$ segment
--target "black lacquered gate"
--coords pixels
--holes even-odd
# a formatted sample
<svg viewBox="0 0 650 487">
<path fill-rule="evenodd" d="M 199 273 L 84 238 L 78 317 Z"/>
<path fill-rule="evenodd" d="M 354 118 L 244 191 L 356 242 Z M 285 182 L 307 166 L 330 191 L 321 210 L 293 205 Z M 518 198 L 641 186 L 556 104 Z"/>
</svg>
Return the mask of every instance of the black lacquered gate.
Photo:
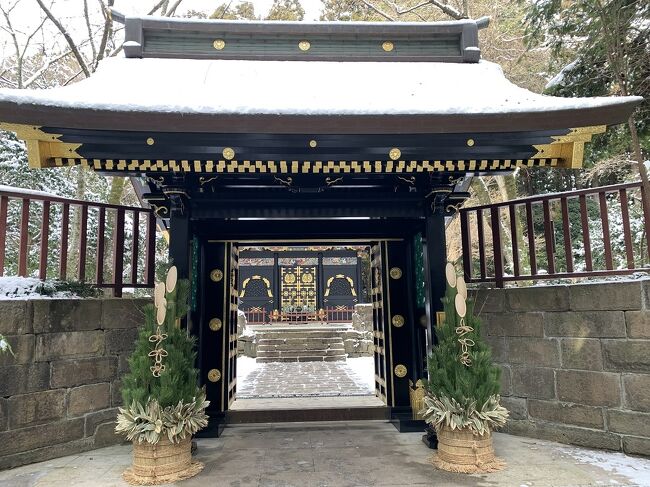
<svg viewBox="0 0 650 487">
<path fill-rule="evenodd" d="M 373 327 L 375 378 L 375 393 L 386 405 L 398 409 L 409 409 L 409 398 L 408 379 L 418 373 L 412 368 L 413 360 L 413 351 L 412 344 L 413 330 L 416 324 L 411 310 L 415 301 L 412 269 L 414 257 L 408 240 L 387 240 L 371 243 L 371 293 L 373 308 Z"/>
<path fill-rule="evenodd" d="M 416 305 L 414 278 L 414 256 L 412 238 L 395 238 L 391 239 L 370 241 L 370 277 L 373 324 L 375 395 L 390 408 L 391 414 L 410 414 L 409 381 L 421 378 L 421 357 L 414 341 L 416 334 L 415 329 L 420 326 L 414 315 Z M 238 243 L 205 240 L 201 247 L 201 292 L 199 316 L 199 362 L 201 378 L 205 385 L 211 405 L 209 411 L 211 417 L 222 417 L 236 398 L 237 382 L 237 306 L 239 293 L 236 288 L 238 280 Z M 296 279 L 289 279 L 287 290 L 298 289 L 298 279 L 309 290 L 312 282 L 308 276 L 316 278 L 315 269 L 299 269 L 291 267 L 282 276 L 292 275 Z"/>
<path fill-rule="evenodd" d="M 200 313 L 199 354 L 198 359 L 202 381 L 205 385 L 208 398 L 211 403 L 208 409 L 209 414 L 220 413 L 227 410 L 236 397 L 237 377 L 237 312 L 238 293 L 237 289 L 238 275 L 238 245 L 232 242 L 205 242 L 201 249 L 202 271 L 200 281 L 202 292 Z"/>
</svg>

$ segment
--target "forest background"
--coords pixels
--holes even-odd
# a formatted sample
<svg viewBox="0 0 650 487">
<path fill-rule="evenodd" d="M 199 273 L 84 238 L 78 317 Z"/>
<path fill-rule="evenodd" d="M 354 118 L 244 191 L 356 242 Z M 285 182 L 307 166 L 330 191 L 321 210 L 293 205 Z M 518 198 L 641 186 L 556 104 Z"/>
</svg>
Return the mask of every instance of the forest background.
<svg viewBox="0 0 650 487">
<path fill-rule="evenodd" d="M 646 161 L 650 145 L 650 2 L 639 0 L 335 0 L 307 0 L 311 16 L 323 21 L 427 21 L 490 17 L 489 27 L 480 31 L 481 58 L 500 64 L 509 81 L 535 92 L 563 96 L 639 95 L 646 99 L 627 123 L 595 137 L 586 150 L 584 170 L 551 170 L 522 167 L 510 175 L 473 178 L 470 197 L 466 207 L 532 195 L 613 184 L 641 179 L 648 188 Z M 122 26 L 113 22 L 108 12 L 116 0 L 0 0 L 0 87 L 24 89 L 45 88 L 75 83 L 91 75 L 105 57 L 121 56 Z M 75 167 L 53 170 L 29 170 L 23 144 L 11 132 L 0 131 L 0 184 L 86 200 L 139 206 L 139 202 L 129 180 L 121 177 L 108 177 Z M 299 0 L 270 0 L 217 2 L 189 0 L 140 0 L 125 7 L 134 13 L 167 16 L 226 19 L 305 20 L 305 9 Z M 20 210 L 10 209 L 7 238 L 8 248 L 17 247 Z M 447 227 L 449 254 L 453 259 L 459 255 L 458 224 L 455 220 Z M 39 234 L 39 227 L 30 229 L 30 271 L 36 271 Z M 73 215 L 69 254 L 73 262 L 79 238 Z M 6 273 L 15 275 L 17 257 L 9 252 L 5 262 Z M 643 225 L 642 214 L 632 207 L 633 226 Z M 52 233 L 56 235 L 61 215 L 51 214 Z M 91 216 L 89 240 L 97 238 Z M 106 231 L 110 235 L 112 222 L 109 217 Z M 164 254 L 164 242 L 160 238 L 159 251 Z"/>
</svg>

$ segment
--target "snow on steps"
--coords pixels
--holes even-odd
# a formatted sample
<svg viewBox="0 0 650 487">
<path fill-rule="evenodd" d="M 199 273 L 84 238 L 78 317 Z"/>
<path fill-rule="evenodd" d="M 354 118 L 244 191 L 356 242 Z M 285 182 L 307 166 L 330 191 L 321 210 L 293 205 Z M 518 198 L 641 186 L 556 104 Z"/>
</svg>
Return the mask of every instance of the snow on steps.
<svg viewBox="0 0 650 487">
<path fill-rule="evenodd" d="M 290 325 L 281 327 L 275 326 L 269 330 L 257 329 L 257 363 L 278 362 L 336 361 L 345 361 L 346 357 L 342 334 L 347 328 L 343 327 Z"/>
</svg>

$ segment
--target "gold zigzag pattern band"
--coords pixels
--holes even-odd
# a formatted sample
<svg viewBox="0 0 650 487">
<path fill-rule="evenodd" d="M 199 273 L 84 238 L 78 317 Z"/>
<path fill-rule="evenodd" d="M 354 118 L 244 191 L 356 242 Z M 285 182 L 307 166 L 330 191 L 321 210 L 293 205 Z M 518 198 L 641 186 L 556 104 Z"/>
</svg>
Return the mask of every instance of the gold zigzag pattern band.
<svg viewBox="0 0 650 487">
<path fill-rule="evenodd" d="M 271 161 L 237 161 L 215 160 L 200 161 L 178 160 L 125 160 L 69 158 L 54 158 L 55 167 L 79 165 L 101 171 L 180 172 L 185 173 L 228 173 L 311 174 L 373 173 L 409 173 L 463 171 L 488 171 L 505 170 L 521 167 L 555 167 L 560 165 L 558 158 L 540 159 L 447 160 L 429 161 Z"/>
</svg>

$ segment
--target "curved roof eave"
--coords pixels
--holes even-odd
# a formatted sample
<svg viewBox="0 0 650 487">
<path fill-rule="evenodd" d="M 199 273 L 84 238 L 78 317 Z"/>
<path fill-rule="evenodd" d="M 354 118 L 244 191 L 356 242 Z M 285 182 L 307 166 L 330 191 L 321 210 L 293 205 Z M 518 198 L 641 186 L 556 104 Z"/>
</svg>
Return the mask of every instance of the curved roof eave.
<svg viewBox="0 0 650 487">
<path fill-rule="evenodd" d="M 22 103 L 0 100 L 0 121 L 26 125 L 107 130 L 216 133 L 276 133 L 280 134 L 301 133 L 325 134 L 420 133 L 479 133 L 561 129 L 587 126 L 620 124 L 625 122 L 643 99 L 637 97 L 622 97 L 615 102 L 603 106 L 530 112 L 492 113 L 425 114 L 222 114 L 167 112 L 122 111 L 88 108 L 76 108 Z"/>
</svg>

